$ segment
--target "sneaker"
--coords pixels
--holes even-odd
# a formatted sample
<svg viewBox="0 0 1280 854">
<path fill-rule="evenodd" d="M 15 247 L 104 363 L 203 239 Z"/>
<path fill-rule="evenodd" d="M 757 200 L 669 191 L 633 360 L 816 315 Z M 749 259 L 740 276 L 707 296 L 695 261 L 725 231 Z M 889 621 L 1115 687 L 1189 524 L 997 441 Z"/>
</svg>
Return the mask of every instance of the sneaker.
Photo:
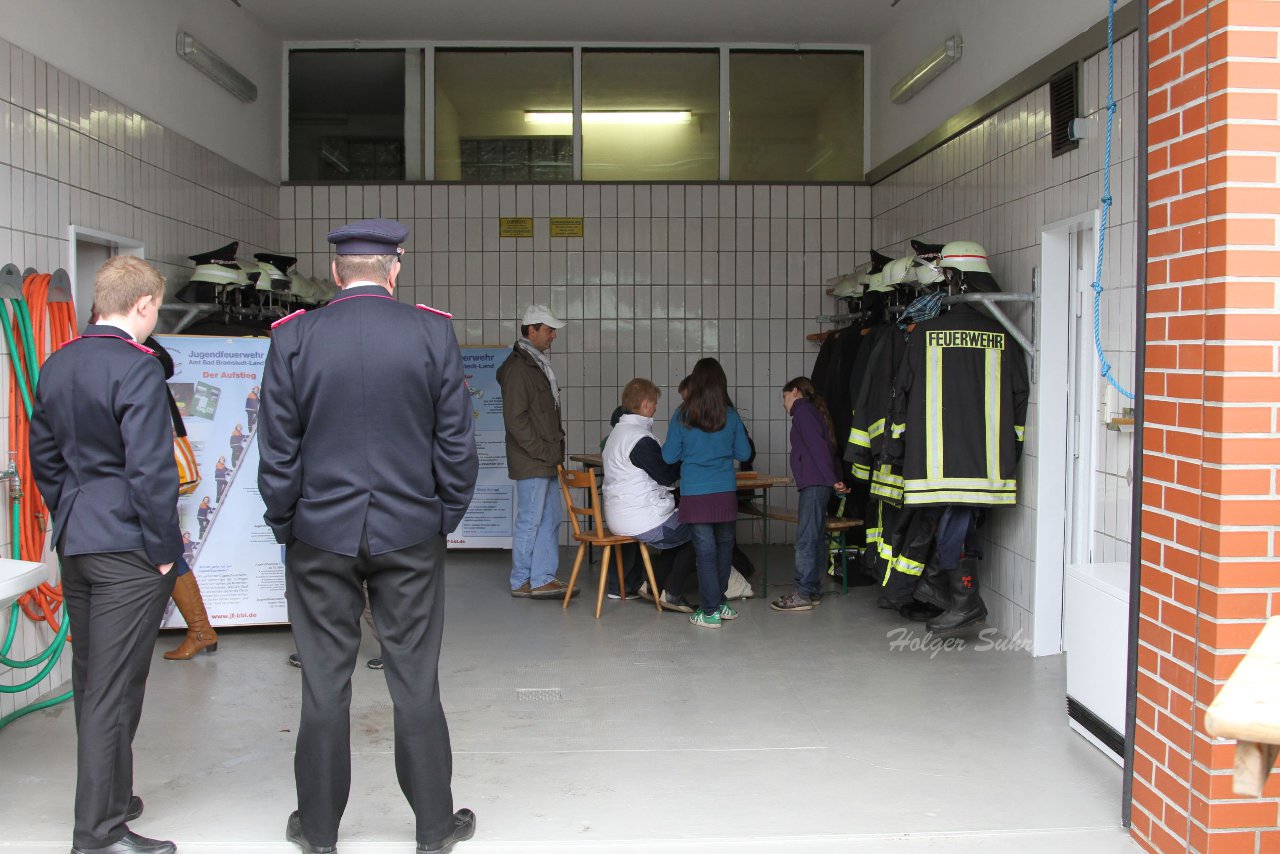
<svg viewBox="0 0 1280 854">
<path fill-rule="evenodd" d="M 683 613 L 693 613 L 695 609 L 683 596 L 676 595 L 674 596 L 669 592 L 664 592 L 661 597 L 661 604 L 664 610 L 668 610 Z"/>
<path fill-rule="evenodd" d="M 695 626 L 704 628 L 715 629 L 719 629 L 723 623 L 719 612 L 709 615 L 699 609 L 692 613 L 688 621 Z"/>
<path fill-rule="evenodd" d="M 553 578 L 552 580 L 536 588 L 532 588 L 529 592 L 528 597 L 535 599 L 563 599 L 566 591 L 569 590 L 569 585 L 565 582 Z M 579 594 L 579 589 L 575 587 L 572 591 L 571 597 Z"/>
<path fill-rule="evenodd" d="M 736 619 L 739 613 L 726 602 L 719 607 L 718 615 L 722 621 L 730 621 Z"/>
<path fill-rule="evenodd" d="M 642 583 L 636 595 L 645 600 L 652 602 L 654 598 L 647 585 L 647 581 Z"/>
<path fill-rule="evenodd" d="M 786 595 L 777 600 L 771 602 L 770 606 L 773 610 L 780 611 L 809 611 L 813 609 L 814 605 L 813 601 L 809 598 L 794 592 Z"/>
<path fill-rule="evenodd" d="M 511 596 L 515 598 L 530 598 L 531 592 L 530 582 L 526 580 L 520 587 L 510 590 Z"/>
</svg>

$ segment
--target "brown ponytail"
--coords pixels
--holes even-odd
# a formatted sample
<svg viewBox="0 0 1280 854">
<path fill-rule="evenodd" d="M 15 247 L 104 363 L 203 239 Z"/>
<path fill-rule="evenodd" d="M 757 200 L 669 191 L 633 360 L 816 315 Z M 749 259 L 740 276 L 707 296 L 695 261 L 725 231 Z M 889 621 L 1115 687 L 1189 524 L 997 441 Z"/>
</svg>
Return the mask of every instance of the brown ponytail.
<svg viewBox="0 0 1280 854">
<path fill-rule="evenodd" d="M 834 426 L 824 399 L 816 390 L 811 380 L 807 377 L 799 376 L 788 382 L 783 388 L 783 392 L 799 391 L 804 399 L 808 400 L 818 411 L 822 418 L 826 428 L 828 445 L 834 454 L 837 447 L 834 432 Z"/>
</svg>

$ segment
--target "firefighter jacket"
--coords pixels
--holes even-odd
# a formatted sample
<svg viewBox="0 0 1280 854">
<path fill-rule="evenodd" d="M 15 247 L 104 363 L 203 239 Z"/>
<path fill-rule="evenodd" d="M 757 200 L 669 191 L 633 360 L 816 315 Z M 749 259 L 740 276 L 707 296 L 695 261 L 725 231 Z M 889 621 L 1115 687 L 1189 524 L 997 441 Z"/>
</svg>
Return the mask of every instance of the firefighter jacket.
<svg viewBox="0 0 1280 854">
<path fill-rule="evenodd" d="M 931 320 L 918 324 L 912 333 L 894 381 L 890 440 L 886 443 L 890 460 L 901 460 L 904 483 L 904 505 L 917 506 L 960 504 L 975 506 L 1002 506 L 1016 504 L 1015 468 L 1021 454 L 1029 392 L 1025 357 L 1020 347 L 999 324 L 968 305 L 960 304 Z"/>
<path fill-rule="evenodd" d="M 854 399 L 851 427 L 845 454 L 846 460 L 851 463 L 855 478 L 870 482 L 870 495 L 873 500 L 886 500 L 896 505 L 902 503 L 903 483 L 900 472 L 885 455 L 884 442 L 896 370 L 905 352 L 908 335 L 891 323 L 872 329 L 862 347 L 868 354 Z"/>
</svg>

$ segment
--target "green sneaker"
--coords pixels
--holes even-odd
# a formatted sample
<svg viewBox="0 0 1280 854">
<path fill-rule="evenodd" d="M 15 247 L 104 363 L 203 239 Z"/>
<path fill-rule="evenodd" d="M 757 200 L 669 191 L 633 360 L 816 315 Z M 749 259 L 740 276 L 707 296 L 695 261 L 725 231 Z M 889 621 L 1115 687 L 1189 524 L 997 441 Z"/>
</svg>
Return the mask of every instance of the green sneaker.
<svg viewBox="0 0 1280 854">
<path fill-rule="evenodd" d="M 738 616 L 738 612 L 727 603 L 723 603 L 718 612 L 719 618 L 723 621 L 730 621 L 736 619 Z"/>
<path fill-rule="evenodd" d="M 708 615 L 700 609 L 693 611 L 689 618 L 689 622 L 694 625 L 699 627 L 713 629 L 719 629 L 722 624 L 721 614 L 718 612 L 714 614 Z"/>
</svg>

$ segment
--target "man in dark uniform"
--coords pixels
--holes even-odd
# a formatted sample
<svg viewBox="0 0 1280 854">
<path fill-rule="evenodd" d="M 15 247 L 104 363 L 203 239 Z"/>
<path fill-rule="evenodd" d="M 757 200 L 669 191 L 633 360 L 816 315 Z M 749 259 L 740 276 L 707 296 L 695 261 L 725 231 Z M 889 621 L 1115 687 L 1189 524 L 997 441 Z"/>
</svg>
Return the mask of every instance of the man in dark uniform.
<svg viewBox="0 0 1280 854">
<path fill-rule="evenodd" d="M 265 519 L 285 547 L 289 615 L 303 668 L 303 702 L 295 756 L 298 809 L 289 818 L 286 837 L 307 852 L 333 852 L 350 787 L 350 682 L 358 651 L 365 585 L 381 639 L 388 688 L 394 704 L 396 769 L 400 785 L 416 816 L 417 852 L 443 852 L 473 835 L 475 819 L 471 810 L 453 811 L 451 788 L 452 755 L 438 684 L 444 598 L 445 535 L 458 526 L 472 497 L 478 469 L 472 412 L 460 352 L 448 313 L 398 302 L 392 296 L 400 270 L 399 249 L 409 230 L 395 221 L 367 220 L 343 226 L 327 235 L 337 254 L 331 273 L 343 291 L 324 308 L 276 321 L 264 373 L 258 431 L 260 453 L 259 488 L 267 508 Z"/>
<path fill-rule="evenodd" d="M 41 370 L 30 430 L 30 450 L 36 483 L 54 519 L 53 541 L 61 560 L 63 590 L 73 637 L 73 679 L 78 753 L 73 854 L 173 854 L 174 844 L 133 834 L 125 823 L 141 813 L 141 800 L 132 797 L 132 741 L 139 723 L 145 687 L 162 612 L 174 586 L 173 563 L 182 559 L 183 547 L 177 511 L 178 474 L 172 450 L 172 424 L 163 370 L 155 352 L 139 344 L 153 332 L 164 293 L 164 277 L 143 259 L 120 256 L 110 258 L 96 275 L 93 297 L 101 318 L 79 337 L 51 355 Z"/>
</svg>

